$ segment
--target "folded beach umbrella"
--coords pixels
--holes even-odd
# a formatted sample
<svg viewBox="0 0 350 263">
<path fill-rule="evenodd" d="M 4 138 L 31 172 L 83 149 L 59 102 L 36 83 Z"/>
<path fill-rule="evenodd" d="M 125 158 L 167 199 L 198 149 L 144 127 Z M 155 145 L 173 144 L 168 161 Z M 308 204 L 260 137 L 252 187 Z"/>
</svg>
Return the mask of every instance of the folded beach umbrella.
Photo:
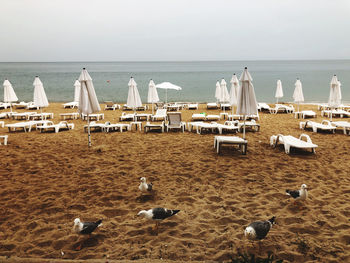
<svg viewBox="0 0 350 263">
<path fill-rule="evenodd" d="M 95 91 L 93 84 L 92 79 L 89 74 L 85 68 L 83 68 L 83 69 L 79 78 L 80 79 L 78 79 L 81 85 L 79 100 L 78 111 L 81 114 L 87 115 L 88 125 L 88 145 L 91 146 L 90 128 L 89 123 L 90 125 L 89 118 L 89 114 L 90 114 L 101 111 L 100 107 Z"/>
<path fill-rule="evenodd" d="M 79 98 L 80 94 L 81 85 L 79 81 L 80 80 L 76 80 L 74 84 L 75 89 L 74 96 L 74 102 L 79 102 Z"/>
<path fill-rule="evenodd" d="M 332 78 L 330 85 L 330 93 L 328 102 L 328 106 L 332 108 L 330 109 L 338 108 L 341 103 L 341 96 L 340 83 L 338 80 L 336 75 L 335 74 Z M 332 112 L 331 114 L 331 121 L 332 119 Z"/>
<path fill-rule="evenodd" d="M 300 102 L 304 102 L 304 98 L 302 88 L 302 84 L 300 80 L 298 78 L 295 83 L 295 87 L 293 95 L 294 102 L 297 103 L 298 103 L 298 113 L 299 111 L 299 106 Z"/>
<path fill-rule="evenodd" d="M 217 103 L 218 102 L 220 98 L 221 90 L 220 82 L 218 80 L 216 83 L 215 98 L 217 99 Z"/>
<path fill-rule="evenodd" d="M 159 84 L 158 85 L 157 83 L 156 88 L 163 89 L 165 89 L 166 91 L 166 104 L 167 102 L 167 90 L 170 90 L 168 89 L 175 90 L 181 90 L 183 89 L 179 86 L 173 84 L 169 82 L 164 82 Z"/>
<path fill-rule="evenodd" d="M 36 76 L 34 82 L 33 81 L 34 91 L 34 95 L 33 102 L 34 100 L 34 105 L 41 108 L 41 112 L 43 107 L 48 107 L 49 105 L 49 103 L 42 83 L 38 76 Z"/>
<path fill-rule="evenodd" d="M 243 135 L 243 139 L 245 139 L 245 123 L 246 115 L 253 115 L 257 114 L 258 110 L 254 89 L 252 82 L 252 78 L 248 71 L 247 67 L 246 66 L 240 78 L 241 84 L 241 85 L 238 90 L 237 99 L 237 108 L 236 113 L 244 116 Z"/>
<path fill-rule="evenodd" d="M 281 80 L 278 80 L 277 82 L 277 86 L 275 94 L 275 99 L 276 97 L 277 101 L 276 103 L 278 103 L 278 99 L 283 97 L 283 93 L 282 84 Z"/>
<path fill-rule="evenodd" d="M 219 102 L 222 103 L 229 102 L 230 98 L 230 96 L 227 89 L 227 84 L 225 80 L 223 79 L 225 78 L 223 78 L 220 83 L 220 95 Z M 224 113 L 225 111 L 225 107 L 223 107 Z"/>
<path fill-rule="evenodd" d="M 236 75 L 237 74 L 233 74 L 233 75 L 230 82 L 231 84 L 231 89 L 229 95 L 230 95 L 230 99 L 229 102 L 232 107 L 232 113 L 233 115 L 233 110 L 234 106 L 237 106 L 237 93 L 239 86 L 239 81 Z"/>
<path fill-rule="evenodd" d="M 129 88 L 127 102 L 126 106 L 133 108 L 135 111 L 137 107 L 141 107 L 142 106 L 142 102 L 137 88 L 137 84 L 134 79 L 135 78 L 131 77 L 128 84 Z"/>
<path fill-rule="evenodd" d="M 4 84 L 3 82 L 4 92 L 4 102 L 6 103 L 10 103 L 10 108 L 12 113 L 12 109 L 11 102 L 19 101 L 15 93 L 11 83 L 10 84 L 9 80 L 5 79 Z"/>
<path fill-rule="evenodd" d="M 159 101 L 158 92 L 157 94 L 157 89 L 156 89 L 154 81 L 151 79 L 149 83 L 148 96 L 148 103 L 152 103 L 152 114 L 154 113 L 153 104 Z"/>
</svg>

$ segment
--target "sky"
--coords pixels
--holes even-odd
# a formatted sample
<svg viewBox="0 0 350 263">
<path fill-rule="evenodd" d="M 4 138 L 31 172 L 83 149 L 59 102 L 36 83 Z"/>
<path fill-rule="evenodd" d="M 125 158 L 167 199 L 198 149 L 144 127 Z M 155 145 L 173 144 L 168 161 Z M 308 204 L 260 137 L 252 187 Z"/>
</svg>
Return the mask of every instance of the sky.
<svg viewBox="0 0 350 263">
<path fill-rule="evenodd" d="M 51 0 L 0 0 L 0 33 L 1 37 L 0 52 L 0 62 L 55 61 L 187 61 L 228 60 L 330 59 L 350 59 L 350 0 L 344 0 L 209 0 Z"/>
</svg>

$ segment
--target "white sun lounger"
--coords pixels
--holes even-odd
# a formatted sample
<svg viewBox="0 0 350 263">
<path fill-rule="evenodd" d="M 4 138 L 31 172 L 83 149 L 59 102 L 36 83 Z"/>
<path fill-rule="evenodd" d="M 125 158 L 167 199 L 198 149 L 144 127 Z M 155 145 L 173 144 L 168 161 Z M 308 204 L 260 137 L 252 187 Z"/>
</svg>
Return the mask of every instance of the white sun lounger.
<svg viewBox="0 0 350 263">
<path fill-rule="evenodd" d="M 122 112 L 122 114 L 119 118 L 120 121 L 134 121 L 135 118 L 135 114 L 128 114 L 124 112 Z"/>
<path fill-rule="evenodd" d="M 238 132 L 239 130 L 239 125 L 238 127 L 239 122 L 237 121 L 227 121 L 223 124 L 217 124 L 217 128 L 219 132 L 219 134 L 221 134 L 225 131 L 232 132 Z"/>
<path fill-rule="evenodd" d="M 75 102 L 70 102 L 63 104 L 63 108 L 69 108 L 74 109 L 72 108 L 77 108 L 79 104 L 79 102 L 77 102 L 73 101 Z"/>
<path fill-rule="evenodd" d="M 300 129 L 312 129 L 313 132 L 317 132 L 320 130 L 324 131 L 328 131 L 334 133 L 336 128 L 335 126 L 331 125 L 330 121 L 326 120 L 324 120 L 320 123 L 315 122 L 311 121 L 301 122 L 299 124 Z"/>
<path fill-rule="evenodd" d="M 299 139 L 290 135 L 285 136 L 280 134 L 276 135 L 272 135 L 270 138 L 270 145 L 274 147 L 274 149 L 277 145 L 279 143 L 283 144 L 285 149 L 285 153 L 288 154 L 290 153 L 290 149 L 291 147 L 303 149 L 311 149 L 313 153 L 317 152 L 314 150 L 319 146 L 317 145 L 312 143 L 311 139 L 308 135 L 304 134 L 300 135 Z"/>
<path fill-rule="evenodd" d="M 332 115 L 333 117 L 337 117 L 342 118 L 346 116 L 346 117 L 350 117 L 350 112 L 345 111 L 345 110 L 338 109 L 336 110 L 325 110 L 321 111 L 321 115 L 322 117 L 326 115 L 328 117 L 330 117 Z"/>
<path fill-rule="evenodd" d="M 19 129 L 24 131 L 25 132 L 30 132 L 34 124 L 33 121 L 28 121 L 26 122 L 21 122 L 9 124 L 6 124 L 5 127 L 7 127 L 9 131 L 10 132 L 14 132 Z"/>
<path fill-rule="evenodd" d="M 189 103 L 191 104 L 187 104 L 187 109 L 190 110 L 197 110 L 198 108 L 198 103 Z"/>
<path fill-rule="evenodd" d="M 90 127 L 90 131 L 100 131 L 100 132 L 104 131 L 104 129 L 106 125 L 105 123 L 97 123 L 94 121 L 93 121 L 88 124 L 90 125 L 84 125 L 84 132 L 87 132 L 88 131 L 88 127 Z"/>
<path fill-rule="evenodd" d="M 211 114 L 210 115 L 206 115 L 205 118 L 206 121 L 219 121 L 220 120 L 220 116 L 219 115 L 215 115 Z"/>
<path fill-rule="evenodd" d="M 207 109 L 218 109 L 219 107 L 220 106 L 216 103 L 207 103 Z"/>
<path fill-rule="evenodd" d="M 205 114 L 192 114 L 192 120 L 195 121 L 204 121 L 206 118 Z"/>
<path fill-rule="evenodd" d="M 312 118 L 316 117 L 316 113 L 314 111 L 310 110 L 303 110 L 305 111 L 295 112 L 294 111 L 295 118 L 300 118 L 300 117 L 304 119 L 307 118 Z"/>
<path fill-rule="evenodd" d="M 346 134 L 350 135 L 350 122 L 342 121 L 337 121 L 335 122 L 331 122 L 331 124 L 337 128 L 339 128 L 343 129 L 344 134 Z"/>
<path fill-rule="evenodd" d="M 167 114 L 167 109 L 165 108 L 158 108 L 156 111 L 155 115 L 152 115 L 151 118 L 152 121 L 162 121 L 166 120 Z"/>
<path fill-rule="evenodd" d="M 144 127 L 144 132 L 147 133 L 151 131 L 159 131 L 163 133 L 164 133 L 165 126 L 165 122 L 163 120 L 162 123 L 157 124 L 155 123 L 146 122 L 146 125 Z"/>
<path fill-rule="evenodd" d="M 294 108 L 293 105 L 289 105 L 289 106 L 281 104 L 275 104 L 275 107 L 270 109 L 270 113 L 276 114 L 280 112 L 283 113 L 283 112 L 288 113 L 292 113 L 294 112 Z"/>
<path fill-rule="evenodd" d="M 219 155 L 222 145 L 238 145 L 240 150 L 241 150 L 243 155 L 245 155 L 246 154 L 248 141 L 239 137 L 235 136 L 215 136 L 214 139 L 214 147 Z"/>
<path fill-rule="evenodd" d="M 62 121 L 57 124 L 52 123 L 54 122 L 49 122 L 43 125 L 35 127 L 41 132 L 53 130 L 56 134 L 57 133 L 61 130 L 67 130 L 74 129 L 74 125 L 73 123 L 69 123 L 65 121 Z"/>
<path fill-rule="evenodd" d="M 104 128 L 103 128 L 106 133 L 114 131 L 118 131 L 120 132 L 127 131 L 131 130 L 130 124 L 122 123 L 118 123 L 112 124 L 108 122 L 106 122 Z"/>
<path fill-rule="evenodd" d="M 263 102 L 259 103 L 258 104 L 258 111 L 270 111 L 271 107 L 266 103 Z"/>
</svg>

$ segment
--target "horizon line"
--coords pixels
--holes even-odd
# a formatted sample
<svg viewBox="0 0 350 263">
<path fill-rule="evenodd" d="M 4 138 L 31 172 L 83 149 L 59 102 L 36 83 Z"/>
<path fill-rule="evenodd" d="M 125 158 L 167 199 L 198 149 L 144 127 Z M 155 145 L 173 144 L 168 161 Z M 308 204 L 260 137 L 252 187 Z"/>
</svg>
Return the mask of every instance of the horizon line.
<svg viewBox="0 0 350 263">
<path fill-rule="evenodd" d="M 147 63 L 154 62 L 152 63 L 173 62 L 257 62 L 262 61 L 260 62 L 267 61 L 345 61 L 350 60 L 350 58 L 342 59 L 331 59 L 327 58 L 329 59 L 250 59 L 228 60 L 118 60 L 85 60 L 87 61 L 81 60 L 72 60 L 50 61 L 0 61 L 0 63 L 96 63 L 101 62 L 116 63 L 114 62 L 123 63 L 132 63 L 130 62 L 137 63 L 135 62 L 142 63 Z"/>
</svg>

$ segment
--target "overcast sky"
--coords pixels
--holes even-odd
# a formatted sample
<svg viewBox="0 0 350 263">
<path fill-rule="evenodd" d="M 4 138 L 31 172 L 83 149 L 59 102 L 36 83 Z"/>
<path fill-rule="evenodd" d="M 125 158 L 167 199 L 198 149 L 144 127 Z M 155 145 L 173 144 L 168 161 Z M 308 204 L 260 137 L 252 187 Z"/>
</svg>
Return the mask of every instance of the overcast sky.
<svg viewBox="0 0 350 263">
<path fill-rule="evenodd" d="M 350 59 L 350 0 L 210 0 L 41 0 L 0 0 L 1 13 L 0 18 L 0 61 L 156 61 L 173 60 L 177 61 L 200 60 L 323 59 Z"/>
</svg>

